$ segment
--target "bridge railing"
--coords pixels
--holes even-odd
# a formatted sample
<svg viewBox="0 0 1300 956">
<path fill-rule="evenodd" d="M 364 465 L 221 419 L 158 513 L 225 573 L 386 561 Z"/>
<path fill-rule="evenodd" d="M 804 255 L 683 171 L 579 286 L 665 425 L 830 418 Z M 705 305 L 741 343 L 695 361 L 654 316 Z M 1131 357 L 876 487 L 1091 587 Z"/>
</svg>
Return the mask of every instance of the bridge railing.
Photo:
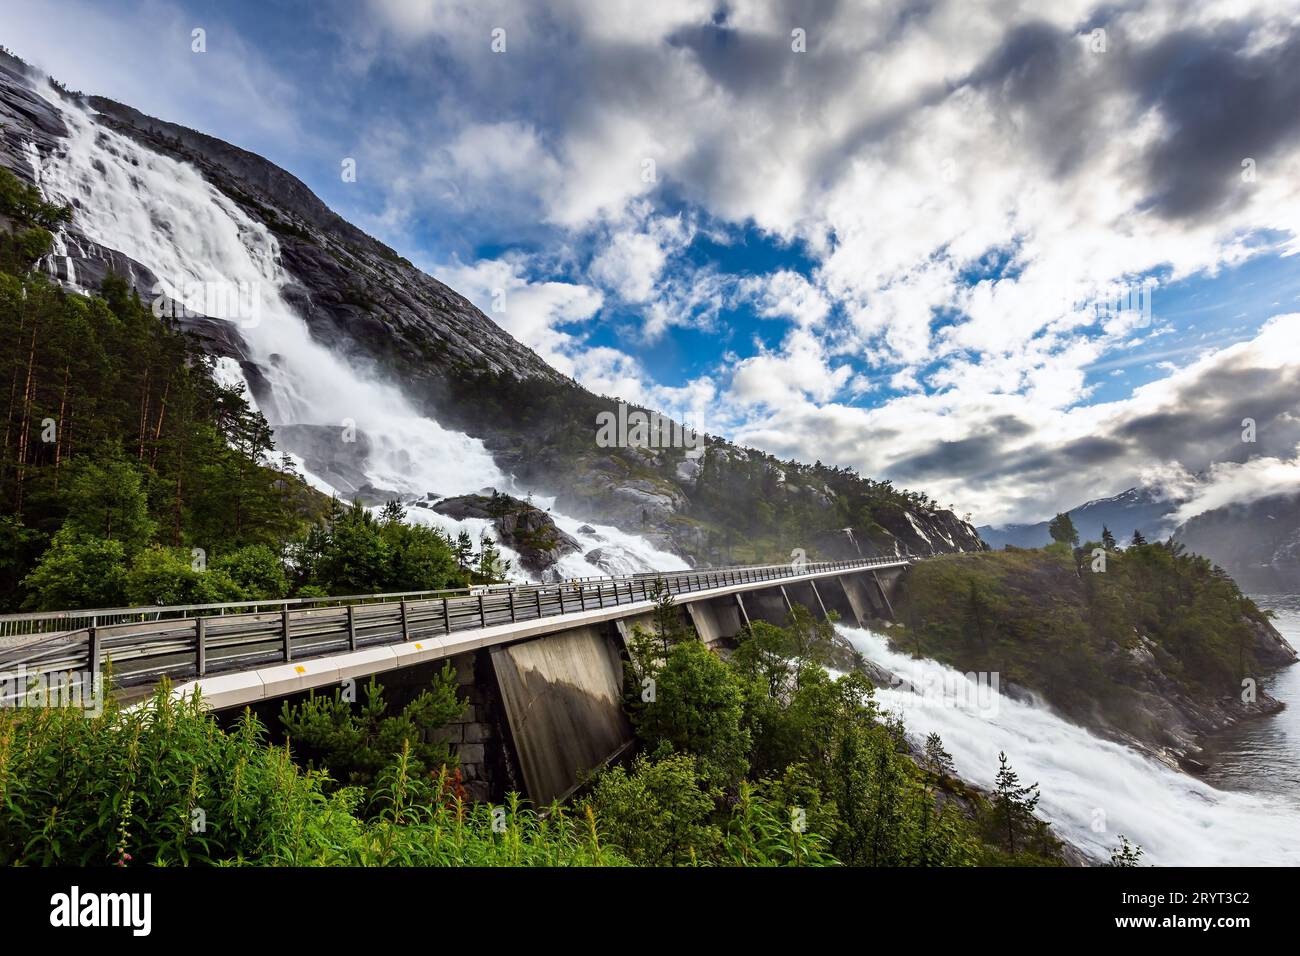
<svg viewBox="0 0 1300 956">
<path fill-rule="evenodd" d="M 75 626 L 0 650 L 0 706 L 10 702 L 30 678 L 67 674 L 96 675 L 110 662 L 114 686 L 150 683 L 164 677 L 179 680 L 415 640 L 441 637 L 465 631 L 653 600 L 657 580 L 673 595 L 738 585 L 774 582 L 826 572 L 907 564 L 903 558 L 873 558 L 848 561 L 658 572 L 548 584 L 432 592 L 418 592 L 152 608 L 119 608 L 54 615 L 12 615 L 6 617 L 70 622 Z"/>
</svg>

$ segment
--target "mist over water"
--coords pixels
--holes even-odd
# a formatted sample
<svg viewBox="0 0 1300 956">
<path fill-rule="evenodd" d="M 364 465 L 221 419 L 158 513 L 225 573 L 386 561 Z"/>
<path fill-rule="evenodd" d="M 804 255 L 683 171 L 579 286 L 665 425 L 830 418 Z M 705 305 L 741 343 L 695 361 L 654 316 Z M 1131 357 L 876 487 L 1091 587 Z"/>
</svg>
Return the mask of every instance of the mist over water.
<svg viewBox="0 0 1300 956">
<path fill-rule="evenodd" d="M 908 682 L 897 688 L 878 689 L 875 697 L 882 707 L 902 717 L 909 733 L 921 741 L 930 731 L 939 733 L 961 777 L 988 789 L 993 787 L 1000 751 L 1004 751 L 1024 784 L 1038 782 L 1042 796 L 1037 813 L 1052 823 L 1057 834 L 1099 860 L 1107 861 L 1121 833 L 1144 848 L 1143 864 L 1186 865 L 1300 865 L 1300 808 L 1295 801 L 1274 794 L 1225 791 L 1147 758 L 1128 747 L 1098 738 L 1039 704 L 1022 703 L 1003 696 L 988 707 L 987 692 L 950 667 L 928 659 L 917 660 L 889 648 L 885 637 L 872 631 L 837 625 L 837 629 L 861 654 Z M 906 686 L 954 688 L 941 700 L 909 690 Z"/>
<path fill-rule="evenodd" d="M 85 235 L 136 260 L 154 272 L 168 297 L 183 303 L 193 288 L 227 289 L 226 301 L 239 303 L 239 314 L 233 317 L 270 389 L 260 408 L 273 428 L 301 424 L 339 428 L 340 439 L 349 424 L 369 440 L 370 451 L 362 470 L 375 487 L 415 496 L 476 493 L 488 487 L 522 496 L 528 493 L 499 469 L 481 441 L 448 429 L 418 412 L 397 385 L 379 379 L 315 339 L 282 294 L 290 280 L 282 268 L 277 238 L 190 166 L 151 151 L 98 123 L 92 114 L 46 92 L 47 99 L 61 111 L 71 133 L 63 152 L 42 162 L 34 149 L 29 152 L 41 188 L 49 199 L 76 203 L 75 224 Z M 560 527 L 579 539 L 585 549 L 605 547 L 605 564 L 628 571 L 684 569 L 686 562 L 640 538 L 604 526 L 595 534 L 577 532 L 582 520 L 553 514 Z M 426 509 L 407 508 L 414 520 L 455 534 L 465 527 L 476 541 L 489 522 L 454 522 Z M 558 570 L 570 576 L 608 573 L 579 555 L 563 558 Z M 246 384 L 238 362 L 219 361 L 216 376 L 226 384 Z M 337 491 L 325 479 L 309 473 L 300 457 L 291 455 L 309 482 L 322 491 Z M 59 236 L 49 266 L 64 258 L 65 237 Z M 503 548 L 520 576 L 517 556 Z M 340 444 L 341 455 L 358 449 Z"/>
</svg>

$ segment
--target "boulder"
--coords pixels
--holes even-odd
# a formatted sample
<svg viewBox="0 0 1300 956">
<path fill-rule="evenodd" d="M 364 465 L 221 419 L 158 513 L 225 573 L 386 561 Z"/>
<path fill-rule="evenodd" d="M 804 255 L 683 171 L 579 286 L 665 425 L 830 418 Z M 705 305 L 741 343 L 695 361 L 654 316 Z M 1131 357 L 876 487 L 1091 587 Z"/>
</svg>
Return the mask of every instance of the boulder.
<svg viewBox="0 0 1300 956">
<path fill-rule="evenodd" d="M 465 495 L 446 499 L 434 505 L 434 510 L 455 520 L 474 518 L 491 520 L 501 543 L 518 553 L 523 570 L 540 575 L 550 569 L 565 555 L 579 552 L 581 547 L 578 541 L 557 527 L 550 515 L 528 503 L 508 495 Z"/>
</svg>

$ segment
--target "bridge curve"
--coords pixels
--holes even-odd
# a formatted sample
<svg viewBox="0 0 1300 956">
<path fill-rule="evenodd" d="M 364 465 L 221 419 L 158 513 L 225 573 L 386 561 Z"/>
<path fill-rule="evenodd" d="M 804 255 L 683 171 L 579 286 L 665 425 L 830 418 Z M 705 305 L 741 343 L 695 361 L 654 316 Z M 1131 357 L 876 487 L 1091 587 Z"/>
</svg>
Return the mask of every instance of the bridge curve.
<svg viewBox="0 0 1300 956">
<path fill-rule="evenodd" d="M 895 557 L 785 565 L 742 566 L 579 579 L 544 585 L 501 585 L 441 592 L 420 592 L 169 607 L 146 607 L 0 616 L 0 665 L 0 676 L 7 678 L 2 696 L 12 698 L 17 688 L 14 676 L 100 675 L 108 664 L 113 689 L 152 686 L 164 677 L 182 684 L 177 691 L 200 690 L 211 708 L 230 707 L 494 646 L 580 627 L 635 617 L 653 611 L 656 580 L 684 604 L 855 573 L 905 567 L 912 559 Z M 858 603 L 846 585 L 855 615 L 862 619 Z"/>
</svg>

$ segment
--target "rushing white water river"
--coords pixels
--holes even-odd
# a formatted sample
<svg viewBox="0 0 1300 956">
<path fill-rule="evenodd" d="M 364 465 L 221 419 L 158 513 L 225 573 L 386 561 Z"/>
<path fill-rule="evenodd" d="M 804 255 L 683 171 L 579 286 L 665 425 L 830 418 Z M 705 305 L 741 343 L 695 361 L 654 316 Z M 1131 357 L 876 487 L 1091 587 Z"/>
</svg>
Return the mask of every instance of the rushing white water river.
<svg viewBox="0 0 1300 956">
<path fill-rule="evenodd" d="M 91 239 L 123 253 L 152 270 L 170 299 L 184 302 L 206 291 L 205 301 L 236 306 L 218 317 L 235 320 L 270 388 L 260 408 L 274 429 L 303 424 L 354 430 L 367 436 L 369 452 L 361 467 L 373 486 L 420 498 L 433 491 L 446 496 L 479 492 L 488 487 L 523 497 L 530 492 L 501 471 L 481 441 L 451 430 L 419 412 L 396 384 L 378 378 L 315 339 L 282 293 L 291 278 L 282 270 L 277 237 L 188 165 L 147 149 L 100 124 L 91 112 L 71 106 L 47 90 L 47 99 L 61 110 L 71 134 L 62 151 L 43 160 L 34 149 L 28 151 L 38 183 L 48 199 L 76 203 L 75 226 Z M 590 576 L 613 572 L 686 569 L 686 562 L 641 537 L 551 511 L 558 525 L 581 542 L 583 552 L 563 558 L 556 570 L 567 576 Z M 453 534 L 465 527 L 476 542 L 488 522 L 455 522 L 427 509 L 409 508 L 411 520 L 440 527 Z M 243 381 L 238 362 L 221 361 L 219 375 L 228 383 Z M 309 473 L 300 457 L 296 462 L 316 488 L 334 491 L 327 481 Z M 50 260 L 70 279 L 72 264 Z M 600 547 L 601 566 L 583 557 Z M 502 546 L 519 575 L 519 556 Z M 550 510 L 554 500 L 535 497 L 535 504 Z"/>
<path fill-rule="evenodd" d="M 945 665 L 891 650 L 882 634 L 839 625 L 839 630 L 861 654 L 908 682 L 897 688 L 877 689 L 876 698 L 884 708 L 902 717 L 910 735 L 940 734 L 960 776 L 991 789 L 1003 750 L 1025 784 L 1038 782 L 1042 797 L 1037 811 L 1064 838 L 1098 860 L 1107 860 L 1122 834 L 1145 850 L 1143 864 L 1182 865 L 1300 865 L 1300 796 L 1260 786 L 1228 790 L 1156 762 L 1127 747 L 1097 737 L 1043 705 L 1019 702 L 1001 695 L 991 707 L 987 688 Z M 1294 778 L 1298 758 L 1295 730 L 1273 730 L 1289 737 L 1289 747 L 1273 747 L 1273 756 L 1255 762 L 1255 774 Z M 1300 632 L 1300 615 L 1293 610 L 1277 624 L 1292 642 Z M 1277 678 L 1294 688 L 1300 665 L 1294 665 Z M 1266 729 L 1275 718 L 1265 718 L 1244 733 L 1269 733 Z M 1294 729 L 1295 712 L 1289 708 L 1282 724 Z"/>
</svg>

